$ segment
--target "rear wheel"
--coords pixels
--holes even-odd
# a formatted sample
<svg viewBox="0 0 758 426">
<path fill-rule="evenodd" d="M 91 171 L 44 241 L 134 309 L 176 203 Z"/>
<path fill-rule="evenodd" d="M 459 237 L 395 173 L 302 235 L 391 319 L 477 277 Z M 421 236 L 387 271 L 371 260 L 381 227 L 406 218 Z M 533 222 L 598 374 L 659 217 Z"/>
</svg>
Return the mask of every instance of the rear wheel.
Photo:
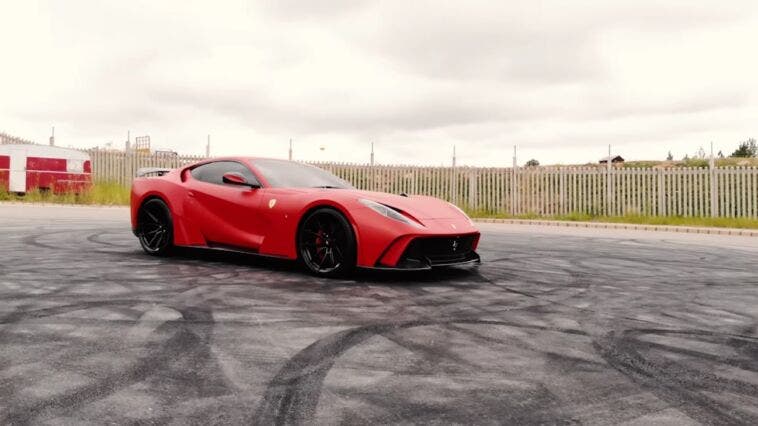
<svg viewBox="0 0 758 426">
<path fill-rule="evenodd" d="M 298 249 L 300 261 L 315 275 L 332 277 L 345 275 L 354 269 L 356 261 L 356 248 L 355 237 L 350 224 L 342 214 L 330 208 L 321 208 L 310 213 L 302 223 L 298 235 Z"/>
<path fill-rule="evenodd" d="M 173 247 L 173 225 L 170 211 L 167 205 L 161 200 L 156 198 L 149 200 L 143 204 L 138 213 L 138 237 L 141 245 L 144 251 L 149 254 L 159 256 L 164 256 L 169 254 Z"/>
</svg>

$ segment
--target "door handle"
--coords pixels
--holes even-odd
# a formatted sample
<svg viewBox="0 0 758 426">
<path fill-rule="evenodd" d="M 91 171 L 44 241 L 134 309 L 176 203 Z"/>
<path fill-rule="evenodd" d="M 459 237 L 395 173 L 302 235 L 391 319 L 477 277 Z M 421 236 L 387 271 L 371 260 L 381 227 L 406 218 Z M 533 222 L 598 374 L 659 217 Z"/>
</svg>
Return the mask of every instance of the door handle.
<svg viewBox="0 0 758 426">
<path fill-rule="evenodd" d="M 189 191 L 188 194 L 188 196 L 193 198 L 195 197 L 195 193 L 193 191 Z"/>
</svg>

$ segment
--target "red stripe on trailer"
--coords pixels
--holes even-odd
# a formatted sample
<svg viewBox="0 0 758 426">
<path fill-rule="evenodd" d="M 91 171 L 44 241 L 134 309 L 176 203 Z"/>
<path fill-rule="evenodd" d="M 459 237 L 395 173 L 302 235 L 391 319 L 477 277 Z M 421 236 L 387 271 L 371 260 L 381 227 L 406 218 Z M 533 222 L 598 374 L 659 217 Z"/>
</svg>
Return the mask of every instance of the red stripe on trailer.
<svg viewBox="0 0 758 426">
<path fill-rule="evenodd" d="M 91 160 L 87 154 L 77 150 L 37 145 L 0 145 L 0 180 L 4 181 L 0 187 L 15 192 L 28 192 L 36 189 L 47 190 L 57 193 L 68 192 L 82 193 L 91 187 Z"/>
<path fill-rule="evenodd" d="M 57 172 L 39 171 L 27 171 L 26 186 L 27 192 L 37 188 L 51 190 L 55 193 L 69 192 L 73 191 L 78 192 L 89 188 L 91 184 L 91 177 L 89 174 Z"/>
<path fill-rule="evenodd" d="M 67 160 L 63 158 L 51 158 L 31 157 L 27 157 L 27 171 L 40 171 L 63 172 L 67 172 Z"/>
<path fill-rule="evenodd" d="M 0 156 L 0 190 L 5 191 L 9 191 L 9 179 L 10 157 L 8 156 Z"/>
</svg>

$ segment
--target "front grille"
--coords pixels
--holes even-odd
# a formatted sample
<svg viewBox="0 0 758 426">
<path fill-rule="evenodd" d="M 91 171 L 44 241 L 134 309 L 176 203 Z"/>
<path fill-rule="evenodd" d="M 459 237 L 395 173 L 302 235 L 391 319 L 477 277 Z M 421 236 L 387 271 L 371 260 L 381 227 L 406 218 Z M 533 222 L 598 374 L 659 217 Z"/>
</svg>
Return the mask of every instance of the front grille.
<svg viewBox="0 0 758 426">
<path fill-rule="evenodd" d="M 472 235 L 464 235 L 466 236 L 444 237 L 418 238 L 410 243 L 402 258 L 407 259 L 427 260 L 432 266 L 446 264 L 463 262 L 471 259 L 473 245 L 475 240 L 476 236 Z"/>
</svg>

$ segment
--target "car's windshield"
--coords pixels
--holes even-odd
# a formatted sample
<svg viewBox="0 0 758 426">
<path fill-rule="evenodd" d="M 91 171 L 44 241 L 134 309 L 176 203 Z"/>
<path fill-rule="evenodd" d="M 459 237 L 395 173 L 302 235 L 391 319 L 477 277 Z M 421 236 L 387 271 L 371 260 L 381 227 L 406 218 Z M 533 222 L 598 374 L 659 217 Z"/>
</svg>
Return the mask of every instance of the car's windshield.
<svg viewBox="0 0 758 426">
<path fill-rule="evenodd" d="M 329 188 L 344 189 L 353 188 L 350 184 L 334 175 L 322 169 L 308 165 L 289 161 L 268 159 L 256 159 L 251 161 L 271 187 L 320 188 Z"/>
</svg>

